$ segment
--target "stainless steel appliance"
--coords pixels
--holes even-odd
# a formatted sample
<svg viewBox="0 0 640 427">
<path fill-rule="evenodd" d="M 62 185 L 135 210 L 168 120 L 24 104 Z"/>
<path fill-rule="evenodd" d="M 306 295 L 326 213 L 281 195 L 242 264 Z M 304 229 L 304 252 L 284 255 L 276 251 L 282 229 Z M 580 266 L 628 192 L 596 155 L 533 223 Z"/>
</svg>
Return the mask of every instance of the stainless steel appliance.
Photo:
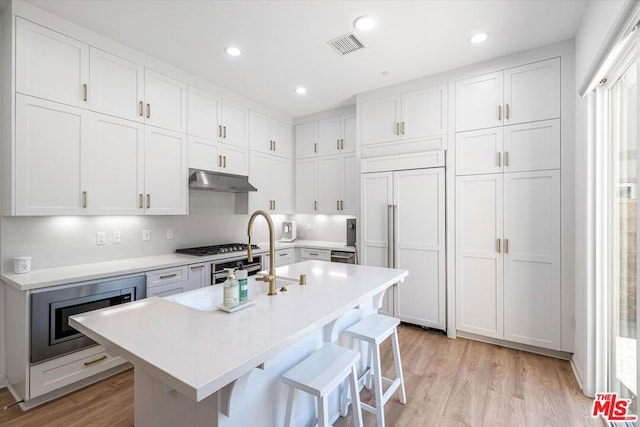
<svg viewBox="0 0 640 427">
<path fill-rule="evenodd" d="M 243 243 L 232 243 L 180 249 L 176 250 L 177 253 L 196 256 L 206 256 L 239 253 L 234 257 L 212 262 L 211 269 L 212 284 L 223 283 L 226 277 L 226 269 L 231 268 L 238 268 L 241 266 L 248 271 L 248 275 L 251 276 L 262 270 L 262 255 L 255 255 L 252 262 L 249 262 L 246 253 L 248 245 Z M 258 245 L 252 244 L 251 249 L 259 249 Z"/>
<path fill-rule="evenodd" d="M 297 229 L 295 221 L 282 221 L 282 236 L 281 241 L 290 242 L 297 240 Z"/>
<path fill-rule="evenodd" d="M 356 264 L 356 255 L 354 252 L 338 251 L 331 251 L 331 262 L 345 263 L 350 264 Z"/>
<path fill-rule="evenodd" d="M 68 325 L 69 316 L 133 301 L 146 297 L 146 276 L 141 276 L 126 277 L 105 281 L 88 282 L 58 289 L 52 289 L 33 292 L 31 296 L 31 352 L 30 357 L 31 363 L 37 363 L 88 347 L 96 344 L 95 342 Z"/>
<path fill-rule="evenodd" d="M 356 220 L 355 218 L 353 219 L 347 219 L 346 222 L 346 245 L 355 247 L 356 245 Z"/>
</svg>

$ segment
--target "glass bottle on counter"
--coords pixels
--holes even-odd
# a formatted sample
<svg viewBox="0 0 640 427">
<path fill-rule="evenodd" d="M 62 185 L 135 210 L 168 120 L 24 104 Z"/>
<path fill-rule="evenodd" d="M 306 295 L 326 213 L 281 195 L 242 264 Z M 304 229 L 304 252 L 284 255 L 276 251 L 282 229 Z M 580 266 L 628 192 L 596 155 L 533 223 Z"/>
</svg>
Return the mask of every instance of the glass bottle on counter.
<svg viewBox="0 0 640 427">
<path fill-rule="evenodd" d="M 223 303 L 225 307 L 230 308 L 235 307 L 239 305 L 239 287 L 238 282 L 234 274 L 234 270 L 235 269 L 231 268 L 226 270 L 228 271 L 227 277 L 223 285 L 224 287 L 224 292 Z"/>
</svg>

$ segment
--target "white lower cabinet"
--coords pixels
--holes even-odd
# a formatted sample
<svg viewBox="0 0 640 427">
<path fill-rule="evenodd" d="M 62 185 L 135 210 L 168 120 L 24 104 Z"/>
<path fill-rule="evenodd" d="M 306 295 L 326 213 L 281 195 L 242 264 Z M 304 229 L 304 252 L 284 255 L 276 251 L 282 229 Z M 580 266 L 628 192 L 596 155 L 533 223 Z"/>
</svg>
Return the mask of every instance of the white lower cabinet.
<svg viewBox="0 0 640 427">
<path fill-rule="evenodd" d="M 97 345 L 84 350 L 79 351 L 38 364 L 30 367 L 30 399 L 32 399 L 100 373 L 108 369 L 114 368 L 127 362 L 119 356 L 114 356 L 106 352 L 103 346 Z"/>
<path fill-rule="evenodd" d="M 440 329 L 446 329 L 445 302 L 445 176 L 443 167 L 402 171 L 367 173 L 361 177 L 362 264 L 366 265 L 407 269 L 412 273 L 405 281 L 387 292 L 381 311 L 399 318 L 405 322 Z"/>
<path fill-rule="evenodd" d="M 555 350 L 561 350 L 560 227 L 560 172 L 556 170 L 457 177 L 456 185 L 456 262 L 457 330 Z"/>
<path fill-rule="evenodd" d="M 331 250 L 324 250 L 312 248 L 298 248 L 299 252 L 298 255 L 298 259 L 301 263 L 303 261 L 312 260 L 331 261 Z"/>
<path fill-rule="evenodd" d="M 264 153 L 253 151 L 250 156 L 250 161 L 249 182 L 257 188 L 257 192 L 249 192 L 249 210 L 254 211 L 260 209 L 265 210 L 273 214 L 293 212 L 293 188 L 292 179 L 293 173 L 291 161 L 287 158 L 283 158 Z"/>
<path fill-rule="evenodd" d="M 292 264 L 296 263 L 295 252 L 294 248 L 289 249 L 281 249 L 275 251 L 275 268 Z M 267 251 L 263 256 L 263 264 L 262 266 L 264 270 L 268 270 L 270 267 L 270 255 Z"/>
<path fill-rule="evenodd" d="M 210 264 L 202 263 L 188 265 L 152 271 L 146 273 L 147 281 L 147 298 L 154 296 L 162 297 L 200 288 L 211 284 L 210 281 Z"/>
</svg>

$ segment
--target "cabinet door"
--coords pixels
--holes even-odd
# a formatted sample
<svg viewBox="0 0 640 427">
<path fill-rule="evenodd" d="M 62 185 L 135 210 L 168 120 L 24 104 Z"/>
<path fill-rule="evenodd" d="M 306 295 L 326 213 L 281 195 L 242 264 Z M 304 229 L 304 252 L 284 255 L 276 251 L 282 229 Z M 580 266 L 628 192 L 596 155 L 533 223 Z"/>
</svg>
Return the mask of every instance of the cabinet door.
<svg viewBox="0 0 640 427">
<path fill-rule="evenodd" d="M 503 72 L 501 71 L 465 79 L 456 82 L 456 131 L 463 131 L 494 127 L 503 125 L 504 111 L 502 111 L 503 97 Z"/>
<path fill-rule="evenodd" d="M 130 215 L 143 214 L 144 210 L 140 202 L 140 196 L 144 191 L 144 125 L 134 122 L 92 112 L 90 123 L 90 137 L 88 141 L 84 163 L 87 167 L 88 182 L 86 203 L 88 213 L 96 215 Z"/>
<path fill-rule="evenodd" d="M 504 70 L 504 82 L 505 124 L 514 124 L 556 118 L 560 118 L 560 58 L 556 58 Z"/>
<path fill-rule="evenodd" d="M 379 173 L 369 173 L 361 175 L 361 203 L 360 207 L 361 223 L 361 265 L 384 267 L 391 267 L 393 264 L 390 250 L 389 239 L 392 232 L 390 221 L 393 198 L 392 199 L 393 185 L 392 172 L 383 172 Z M 386 291 L 382 302 L 382 306 L 378 311 L 385 314 L 393 315 L 393 293 L 395 288 L 391 287 Z"/>
<path fill-rule="evenodd" d="M 504 172 L 528 171 L 560 168 L 560 119 L 508 126 L 504 126 Z"/>
<path fill-rule="evenodd" d="M 504 293 L 505 339 L 512 341 L 560 351 L 561 329 L 560 242 L 560 171 L 548 171 L 505 174 L 504 237 L 509 240 L 504 255 Z"/>
<path fill-rule="evenodd" d="M 211 268 L 210 270 L 211 263 L 201 263 L 189 265 L 188 276 L 188 285 L 186 290 L 191 290 L 200 288 L 211 285 Z"/>
<path fill-rule="evenodd" d="M 226 144 L 221 144 L 222 150 L 221 149 L 222 157 L 222 169 L 219 170 L 225 173 L 245 176 L 248 174 L 249 152 L 248 148 L 244 148 Z"/>
<path fill-rule="evenodd" d="M 340 213 L 347 214 L 356 215 L 357 211 L 357 197 L 358 183 L 359 181 L 358 164 L 355 153 L 345 154 L 340 156 L 341 165 L 341 198 Z"/>
<path fill-rule="evenodd" d="M 260 209 L 269 211 L 271 207 L 270 201 L 272 200 L 270 193 L 271 167 L 271 155 L 254 151 L 251 150 L 249 164 L 249 182 L 257 188 L 257 191 L 249 193 L 249 198 L 250 210 L 253 211 Z"/>
<path fill-rule="evenodd" d="M 340 152 L 341 128 L 341 117 L 335 117 L 318 121 L 318 155 L 324 155 L 337 154 Z"/>
<path fill-rule="evenodd" d="M 186 166 L 187 162 L 186 137 L 182 134 L 147 126 L 145 126 L 145 213 L 156 215 L 183 215 L 187 213 L 186 195 L 187 191 L 187 173 Z"/>
<path fill-rule="evenodd" d="M 504 338 L 503 295 L 503 251 L 504 246 L 503 233 L 503 174 L 498 174 L 456 177 L 456 326 L 458 330 L 500 339 Z"/>
<path fill-rule="evenodd" d="M 215 171 L 221 170 L 222 164 L 221 143 L 194 136 L 188 136 L 188 168 Z"/>
<path fill-rule="evenodd" d="M 153 71 L 145 69 L 145 120 L 147 124 L 174 131 L 186 133 L 186 85 L 183 83 Z"/>
<path fill-rule="evenodd" d="M 222 126 L 222 141 L 227 144 L 242 147 L 248 147 L 247 134 L 247 121 L 248 111 L 246 108 L 235 105 L 228 102 L 224 101 L 222 105 L 222 116 L 221 120 Z"/>
<path fill-rule="evenodd" d="M 403 138 L 418 138 L 447 133 L 447 117 L 448 113 L 447 106 L 447 84 L 435 87 L 422 89 L 403 94 L 401 98 L 402 106 L 401 133 Z"/>
<path fill-rule="evenodd" d="M 394 172 L 394 212 L 395 268 L 411 270 L 411 275 L 396 288 L 396 316 L 405 322 L 444 330 L 446 325 L 445 270 L 445 181 L 444 168 L 433 168 Z"/>
<path fill-rule="evenodd" d="M 190 87 L 188 88 L 188 96 L 187 134 L 216 141 L 221 139 L 220 117 L 221 111 L 221 102 L 220 98 L 214 96 Z"/>
<path fill-rule="evenodd" d="M 80 107 L 88 107 L 88 98 L 85 91 L 89 82 L 89 45 L 20 18 L 16 18 L 16 91 L 21 93 Z"/>
<path fill-rule="evenodd" d="M 302 124 L 296 126 L 296 157 L 299 158 L 315 157 L 317 152 L 317 136 L 318 138 L 317 122 L 312 122 L 308 123 Z"/>
<path fill-rule="evenodd" d="M 353 116 L 343 117 L 342 122 L 342 136 L 341 153 L 355 153 L 356 149 L 356 115 Z"/>
<path fill-rule="evenodd" d="M 456 135 L 456 175 L 464 175 L 488 173 L 497 173 L 502 172 L 505 161 L 503 157 L 503 127 L 501 127 L 458 133 Z"/>
<path fill-rule="evenodd" d="M 293 197 L 293 173 L 291 160 L 274 156 L 271 156 L 271 167 L 270 192 L 271 198 L 274 202 L 274 213 L 293 213 L 293 205 L 292 201 Z"/>
<path fill-rule="evenodd" d="M 90 92 L 89 102 L 91 110 L 135 121 L 144 121 L 144 68 L 136 64 L 91 46 L 90 51 Z"/>
<path fill-rule="evenodd" d="M 81 158 L 88 135 L 87 111 L 81 109 L 22 95 L 16 95 L 15 194 L 15 215 L 81 215 L 85 213 L 82 203 L 82 192 L 86 191 L 82 182 L 83 172 Z"/>
<path fill-rule="evenodd" d="M 400 108 L 399 104 L 400 100 L 397 96 L 392 97 L 363 102 L 361 107 L 362 115 L 361 125 L 362 127 L 362 144 L 370 144 L 382 142 L 386 142 L 400 139 L 399 121 L 396 113 Z"/>
<path fill-rule="evenodd" d="M 250 149 L 266 153 L 270 153 L 273 151 L 270 127 L 270 118 L 257 112 L 250 110 L 248 116 L 249 128 L 248 133 Z"/>
<path fill-rule="evenodd" d="M 316 197 L 317 191 L 316 187 L 317 177 L 317 159 L 313 158 L 306 159 L 301 159 L 296 161 L 296 213 L 308 213 L 313 214 L 317 213 L 317 201 Z"/>
<path fill-rule="evenodd" d="M 320 213 L 329 214 L 339 213 L 340 205 L 339 206 L 340 196 L 340 156 L 324 156 L 318 157 L 318 168 L 317 195 L 318 204 L 317 208 Z"/>
<path fill-rule="evenodd" d="M 272 153 L 275 155 L 291 159 L 293 151 L 292 127 L 288 124 L 272 119 L 271 122 L 271 138 L 274 142 L 274 149 Z"/>
</svg>

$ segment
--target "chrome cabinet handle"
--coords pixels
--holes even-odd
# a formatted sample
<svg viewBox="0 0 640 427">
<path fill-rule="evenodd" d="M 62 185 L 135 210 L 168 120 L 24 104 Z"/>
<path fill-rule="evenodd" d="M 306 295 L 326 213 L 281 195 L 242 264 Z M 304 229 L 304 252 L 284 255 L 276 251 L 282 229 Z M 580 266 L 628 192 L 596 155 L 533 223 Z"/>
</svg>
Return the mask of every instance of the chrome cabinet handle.
<svg viewBox="0 0 640 427">
<path fill-rule="evenodd" d="M 336 210 L 340 210 L 340 202 L 338 199 L 336 202 L 337 207 L 336 205 Z"/>
<path fill-rule="evenodd" d="M 501 167 L 502 165 L 502 154 L 503 153 L 499 152 L 497 154 L 497 163 L 498 167 Z"/>
<path fill-rule="evenodd" d="M 223 126 L 223 138 L 226 138 L 227 137 L 226 132 L 226 126 Z"/>
<path fill-rule="evenodd" d="M 309 252 L 309 255 L 312 256 L 319 256 L 319 253 L 313 253 Z"/>
<path fill-rule="evenodd" d="M 314 201 L 314 210 L 318 211 L 317 210 L 317 201 Z"/>
<path fill-rule="evenodd" d="M 502 109 L 501 105 L 498 105 L 498 120 L 501 121 L 502 119 L 502 112 L 501 107 Z"/>
<path fill-rule="evenodd" d="M 340 150 L 340 139 L 337 139 L 337 150 Z"/>
<path fill-rule="evenodd" d="M 151 205 L 151 199 L 150 194 L 147 194 L 146 197 L 146 208 L 149 209 Z"/>
<path fill-rule="evenodd" d="M 139 208 L 143 209 L 141 208 L 145 207 L 143 205 L 143 194 L 139 194 Z"/>
<path fill-rule="evenodd" d="M 405 122 L 401 122 L 401 134 L 404 135 L 405 135 Z"/>
<path fill-rule="evenodd" d="M 399 257 L 397 251 L 398 251 L 397 238 L 399 233 L 398 232 L 398 206 L 396 203 L 393 207 L 393 254 L 392 252 L 393 258 L 393 268 L 398 268 L 398 259 Z"/>
<path fill-rule="evenodd" d="M 276 202 L 274 199 L 273 204 L 273 210 L 276 210 Z"/>
<path fill-rule="evenodd" d="M 396 135 L 400 135 L 400 124 L 398 121 L 396 124 Z"/>
<path fill-rule="evenodd" d="M 314 144 L 314 153 L 317 153 L 317 145 L 319 144 L 315 143 Z"/>
<path fill-rule="evenodd" d="M 107 357 L 106 355 L 102 355 L 102 356 L 94 360 L 90 361 L 84 362 L 84 366 L 90 366 L 107 359 Z"/>
<path fill-rule="evenodd" d="M 507 150 L 505 153 L 505 166 L 509 166 L 509 153 Z"/>
<path fill-rule="evenodd" d="M 204 265 L 199 265 L 195 266 L 191 266 L 190 269 L 192 270 L 196 270 L 203 269 L 204 267 Z"/>
<path fill-rule="evenodd" d="M 289 254 L 287 253 L 280 253 L 279 256 L 286 256 Z"/>
<path fill-rule="evenodd" d="M 177 274 L 175 273 L 171 273 L 173 274 L 162 275 L 161 274 L 160 279 L 165 279 L 177 277 Z"/>
<path fill-rule="evenodd" d="M 144 117 L 144 105 L 143 101 L 139 101 L 139 115 L 140 117 Z"/>
<path fill-rule="evenodd" d="M 343 204 L 343 200 L 341 200 L 340 203 L 340 210 L 344 210 Z"/>
<path fill-rule="evenodd" d="M 502 248 L 501 250 L 502 243 L 501 245 L 501 239 L 497 239 L 497 252 L 500 253 L 501 253 Z"/>
<path fill-rule="evenodd" d="M 85 191 L 83 191 L 82 194 L 82 206 L 83 208 L 87 208 L 88 204 L 87 196 L 87 192 Z"/>
<path fill-rule="evenodd" d="M 509 252 L 509 239 L 505 239 L 505 254 L 508 254 Z"/>
<path fill-rule="evenodd" d="M 510 111 L 509 104 L 506 104 L 505 109 L 505 118 L 508 120 L 510 117 Z"/>
<path fill-rule="evenodd" d="M 87 102 L 88 98 L 88 86 L 87 84 L 83 84 L 83 101 L 86 102 Z"/>
<path fill-rule="evenodd" d="M 393 265 L 392 253 L 393 239 L 393 205 L 389 204 L 388 207 L 388 216 L 387 221 L 388 219 L 387 230 L 387 263 L 388 261 L 387 267 L 392 269 Z"/>
<path fill-rule="evenodd" d="M 221 169 L 222 165 L 222 157 L 221 155 L 217 156 L 219 157 L 218 167 L 220 167 Z"/>
<path fill-rule="evenodd" d="M 227 155 L 223 156 L 223 168 L 226 168 L 226 156 Z"/>
<path fill-rule="evenodd" d="M 151 116 L 151 108 L 149 103 L 147 103 L 146 106 L 146 118 L 150 118 Z"/>
<path fill-rule="evenodd" d="M 343 151 L 344 147 L 344 139 L 341 139 L 340 147 Z"/>
<path fill-rule="evenodd" d="M 222 137 L 222 125 L 218 125 L 218 137 Z"/>
</svg>

